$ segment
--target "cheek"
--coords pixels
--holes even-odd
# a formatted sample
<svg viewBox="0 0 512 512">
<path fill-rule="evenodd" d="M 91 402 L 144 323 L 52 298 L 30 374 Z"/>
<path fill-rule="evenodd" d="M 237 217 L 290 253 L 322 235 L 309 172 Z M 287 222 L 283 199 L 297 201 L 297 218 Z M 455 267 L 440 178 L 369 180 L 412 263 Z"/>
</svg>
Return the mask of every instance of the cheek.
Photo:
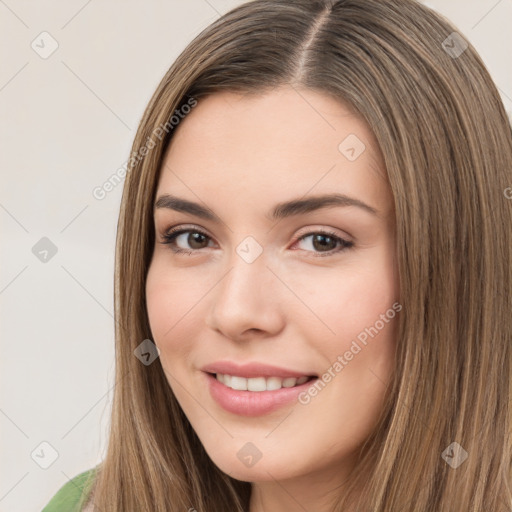
<svg viewBox="0 0 512 512">
<path fill-rule="evenodd" d="M 294 288 L 300 290 L 304 302 L 314 314 L 304 316 L 304 326 L 313 337 L 323 336 L 325 345 L 340 350 L 346 342 L 359 336 L 364 339 L 365 329 L 369 329 L 377 323 L 377 330 L 383 329 L 382 317 L 385 321 L 395 317 L 397 313 L 391 308 L 399 296 L 397 274 L 390 251 L 384 246 L 378 249 L 369 250 L 365 253 L 356 253 L 337 268 L 323 269 L 325 268 L 313 269 L 306 276 L 302 274 L 295 278 Z"/>
<path fill-rule="evenodd" d="M 204 294 L 204 290 L 199 287 L 195 287 L 189 281 L 185 282 L 186 273 L 178 271 L 173 272 L 157 263 L 152 263 L 149 269 L 146 282 L 146 299 L 149 322 L 154 341 L 162 352 L 162 357 L 165 361 L 165 355 L 171 353 L 177 355 L 185 353 L 189 350 L 191 345 L 189 341 L 193 335 L 194 328 L 198 323 L 193 321 L 194 315 L 194 309 L 199 303 Z"/>
<path fill-rule="evenodd" d="M 400 306 L 397 300 L 399 294 L 396 270 L 387 250 L 368 252 L 367 260 L 358 259 L 357 263 L 345 265 L 335 272 L 329 272 L 328 279 L 322 279 L 320 273 L 311 277 L 308 285 L 311 290 L 308 303 L 318 316 L 310 315 L 301 322 L 302 330 L 309 340 L 313 340 L 324 361 L 328 391 L 320 393 L 326 398 L 332 393 L 331 399 L 323 403 L 345 403 L 347 410 L 354 411 L 353 420 L 371 417 L 379 409 L 388 383 L 394 370 L 396 339 Z"/>
</svg>

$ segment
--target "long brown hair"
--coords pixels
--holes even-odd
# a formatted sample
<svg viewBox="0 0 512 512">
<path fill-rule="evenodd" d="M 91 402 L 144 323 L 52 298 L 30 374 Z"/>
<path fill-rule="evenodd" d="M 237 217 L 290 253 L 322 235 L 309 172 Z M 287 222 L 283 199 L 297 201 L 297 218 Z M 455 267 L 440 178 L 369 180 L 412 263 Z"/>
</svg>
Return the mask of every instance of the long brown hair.
<svg viewBox="0 0 512 512">
<path fill-rule="evenodd" d="M 377 429 L 362 447 L 360 462 L 334 510 L 343 511 L 353 489 L 364 489 L 357 510 L 380 512 L 510 511 L 512 506 L 511 477 L 512 429 L 511 407 L 512 279 L 512 192 L 512 136 L 511 127 L 496 87 L 478 54 L 450 22 L 415 0 L 254 0 L 233 9 L 201 32 L 187 47 L 164 76 L 145 111 L 134 141 L 128 174 L 125 181 L 117 234 L 115 288 L 116 348 L 116 380 L 107 453 L 94 478 L 94 505 L 99 511 L 204 512 L 248 511 L 251 483 L 238 481 L 221 472 L 208 456 L 170 389 L 159 360 L 146 367 L 133 353 L 143 340 L 152 338 L 145 303 L 145 281 L 154 246 L 153 203 L 164 153 L 175 129 L 168 120 L 217 90 L 259 94 L 284 84 L 309 88 L 346 102 L 365 119 L 378 141 L 394 198 L 401 305 L 394 379 Z M 450 463 L 463 455 L 468 457 L 459 465 Z"/>
</svg>

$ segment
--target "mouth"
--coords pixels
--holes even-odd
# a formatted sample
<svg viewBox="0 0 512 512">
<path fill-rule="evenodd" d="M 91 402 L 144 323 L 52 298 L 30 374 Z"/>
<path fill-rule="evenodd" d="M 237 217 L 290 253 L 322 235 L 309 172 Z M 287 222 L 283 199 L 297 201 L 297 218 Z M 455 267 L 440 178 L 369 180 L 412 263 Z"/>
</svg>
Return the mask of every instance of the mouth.
<svg viewBox="0 0 512 512">
<path fill-rule="evenodd" d="M 211 376 L 225 386 L 237 391 L 250 391 L 255 392 L 272 391 L 276 391 L 282 388 L 291 388 L 303 385 L 317 378 L 316 375 L 293 377 L 288 377 L 284 378 L 275 376 L 265 377 L 252 377 L 248 378 L 240 376 L 218 373 L 206 372 Z"/>
<path fill-rule="evenodd" d="M 226 411 L 238 416 L 254 417 L 269 414 L 282 408 L 297 403 L 298 397 L 317 381 L 319 377 L 307 375 L 294 377 L 263 376 L 257 377 L 247 377 L 203 371 L 211 398 Z"/>
</svg>

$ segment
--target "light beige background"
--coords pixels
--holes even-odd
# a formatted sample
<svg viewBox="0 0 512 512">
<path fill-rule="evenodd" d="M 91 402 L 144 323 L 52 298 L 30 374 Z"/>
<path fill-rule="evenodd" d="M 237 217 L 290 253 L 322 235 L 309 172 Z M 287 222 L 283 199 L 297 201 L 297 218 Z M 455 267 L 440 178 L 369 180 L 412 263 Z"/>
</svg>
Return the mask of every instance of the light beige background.
<svg viewBox="0 0 512 512">
<path fill-rule="evenodd" d="M 243 1 L 229 0 L 148 1 L 84 0 L 33 2 L 22 0 L 0 0 L 0 140 L 0 223 L 2 242 L 0 269 L 1 333 L 0 440 L 0 512 L 21 512 L 41 510 L 61 485 L 77 474 L 96 465 L 103 458 L 114 381 L 113 280 L 114 243 L 122 184 L 100 201 L 93 196 L 93 189 L 103 184 L 127 159 L 136 128 L 146 104 L 167 68 L 192 38 L 220 15 Z M 499 88 L 508 112 L 512 111 L 511 34 L 512 0 L 433 0 L 425 3 L 448 17 L 477 48 Z M 42 263 L 31 250 L 45 236 L 57 247 L 57 253 Z M 44 60 L 31 46 L 34 40 L 39 52 L 50 49 L 50 36 L 38 36 L 45 30 L 59 44 L 55 52 Z M 47 469 L 40 467 L 51 462 L 54 449 L 59 455 Z"/>
</svg>

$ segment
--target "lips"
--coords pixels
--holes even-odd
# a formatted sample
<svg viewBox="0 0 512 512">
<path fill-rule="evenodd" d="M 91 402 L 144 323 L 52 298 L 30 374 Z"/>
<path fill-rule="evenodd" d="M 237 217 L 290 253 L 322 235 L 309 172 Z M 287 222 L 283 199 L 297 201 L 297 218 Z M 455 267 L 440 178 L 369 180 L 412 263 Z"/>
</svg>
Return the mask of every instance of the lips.
<svg viewBox="0 0 512 512">
<path fill-rule="evenodd" d="M 219 381 L 214 374 L 203 372 L 204 379 L 212 399 L 225 410 L 237 416 L 255 417 L 271 413 L 283 407 L 289 406 L 297 403 L 299 395 L 307 390 L 310 385 L 314 384 L 315 379 L 302 384 L 291 387 L 284 387 L 274 390 L 257 391 L 241 390 L 236 390 L 229 387 Z"/>
<path fill-rule="evenodd" d="M 317 375 L 309 371 L 299 371 L 256 362 L 241 365 L 228 361 L 220 361 L 205 366 L 201 368 L 211 396 L 215 402 L 228 412 L 240 416 L 258 416 L 270 413 L 280 408 L 297 402 L 299 394 L 303 392 L 316 381 Z"/>
<path fill-rule="evenodd" d="M 212 374 L 219 374 L 235 376 L 246 378 L 267 377 L 277 377 L 281 379 L 291 378 L 312 377 L 317 377 L 317 374 L 308 370 L 304 371 L 300 371 L 276 366 L 258 362 L 254 362 L 243 364 L 239 364 L 229 361 L 219 361 L 207 365 L 201 368 L 202 371 Z"/>
</svg>

